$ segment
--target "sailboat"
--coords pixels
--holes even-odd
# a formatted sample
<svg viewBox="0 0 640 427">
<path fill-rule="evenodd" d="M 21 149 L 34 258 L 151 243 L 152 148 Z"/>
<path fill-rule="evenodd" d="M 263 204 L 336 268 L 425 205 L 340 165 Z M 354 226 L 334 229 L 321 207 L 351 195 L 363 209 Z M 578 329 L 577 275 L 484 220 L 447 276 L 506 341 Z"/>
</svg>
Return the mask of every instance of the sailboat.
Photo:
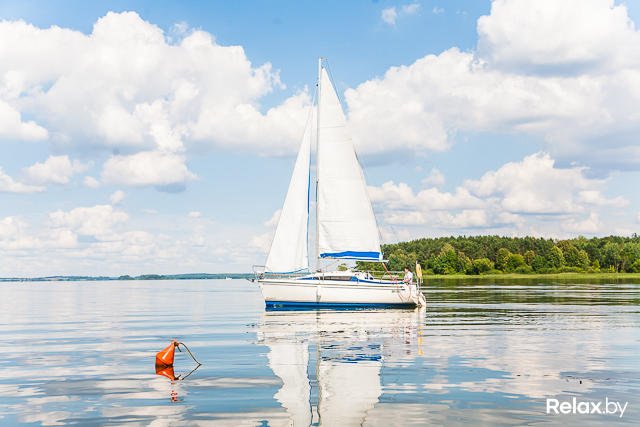
<svg viewBox="0 0 640 427">
<path fill-rule="evenodd" d="M 315 135 L 316 151 L 315 250 L 318 267 L 323 260 L 384 262 L 381 250 L 379 232 L 363 174 L 347 129 L 345 115 L 323 59 L 319 58 L 316 104 L 311 111 L 296 160 L 288 190 L 265 266 L 255 271 L 267 308 L 328 307 L 412 307 L 426 304 L 424 297 L 415 284 L 408 284 L 396 279 L 378 279 L 368 272 L 348 270 L 342 271 L 324 271 L 319 267 L 316 272 L 309 273 L 309 227 L 311 147 Z"/>
</svg>

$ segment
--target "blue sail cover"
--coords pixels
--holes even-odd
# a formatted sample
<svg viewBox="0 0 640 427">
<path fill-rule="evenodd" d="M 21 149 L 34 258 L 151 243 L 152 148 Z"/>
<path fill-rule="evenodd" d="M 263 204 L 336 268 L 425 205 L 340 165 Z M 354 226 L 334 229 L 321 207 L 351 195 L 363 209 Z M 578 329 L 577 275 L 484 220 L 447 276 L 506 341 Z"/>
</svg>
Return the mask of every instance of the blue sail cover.
<svg viewBox="0 0 640 427">
<path fill-rule="evenodd" d="M 347 251 L 332 253 L 324 253 L 320 254 L 320 258 L 337 258 L 344 259 L 367 260 L 378 261 L 382 260 L 382 254 L 379 252 L 369 252 Z"/>
</svg>

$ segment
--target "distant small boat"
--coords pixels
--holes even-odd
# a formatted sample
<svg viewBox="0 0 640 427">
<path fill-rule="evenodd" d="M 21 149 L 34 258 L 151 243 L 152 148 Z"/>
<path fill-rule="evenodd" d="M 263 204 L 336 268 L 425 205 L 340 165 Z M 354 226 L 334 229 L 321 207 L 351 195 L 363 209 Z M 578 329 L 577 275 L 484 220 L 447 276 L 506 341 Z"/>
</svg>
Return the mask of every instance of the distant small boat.
<svg viewBox="0 0 640 427">
<path fill-rule="evenodd" d="M 374 277 L 368 272 L 350 271 L 326 271 L 309 272 L 308 246 L 309 240 L 310 170 L 311 144 L 314 134 L 316 146 L 316 236 L 315 240 L 318 263 L 326 259 L 384 262 L 381 251 L 379 232 L 362 171 L 349 135 L 343 110 L 322 58 L 318 66 L 317 97 L 308 119 L 288 190 L 265 266 L 254 268 L 267 308 L 336 306 L 341 307 L 400 307 L 425 305 L 424 297 L 415 284 L 407 284 L 399 280 L 384 280 Z"/>
</svg>

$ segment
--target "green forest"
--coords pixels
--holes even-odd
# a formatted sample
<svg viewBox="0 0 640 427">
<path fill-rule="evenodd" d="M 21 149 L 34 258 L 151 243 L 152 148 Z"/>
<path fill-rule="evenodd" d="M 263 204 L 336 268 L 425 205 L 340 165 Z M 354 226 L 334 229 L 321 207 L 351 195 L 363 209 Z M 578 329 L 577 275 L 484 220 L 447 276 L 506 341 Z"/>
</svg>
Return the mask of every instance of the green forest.
<svg viewBox="0 0 640 427">
<path fill-rule="evenodd" d="M 413 270 L 416 262 L 420 263 L 424 274 L 437 274 L 442 275 L 463 274 L 474 275 L 512 273 L 529 274 L 574 272 L 579 273 L 640 273 L 640 236 L 635 234 L 629 238 L 616 236 L 587 238 L 583 237 L 561 240 L 530 237 L 468 236 L 432 238 L 426 238 L 405 242 L 383 245 L 382 250 L 388 262 L 387 269 L 391 271 L 401 271 L 405 266 Z M 382 271 L 385 267 L 380 263 L 358 262 L 358 270 Z"/>
</svg>

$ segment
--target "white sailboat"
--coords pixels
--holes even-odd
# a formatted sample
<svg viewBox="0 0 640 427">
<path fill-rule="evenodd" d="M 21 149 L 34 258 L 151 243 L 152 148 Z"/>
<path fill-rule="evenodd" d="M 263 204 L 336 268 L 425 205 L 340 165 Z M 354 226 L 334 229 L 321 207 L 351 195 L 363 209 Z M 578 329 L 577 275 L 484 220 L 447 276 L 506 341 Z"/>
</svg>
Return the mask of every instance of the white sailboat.
<svg viewBox="0 0 640 427">
<path fill-rule="evenodd" d="M 314 120 L 308 120 L 286 197 L 266 263 L 257 280 L 260 286 L 267 308 L 340 306 L 355 307 L 383 306 L 388 307 L 425 305 L 424 297 L 415 284 L 406 284 L 401 281 L 375 279 L 370 273 L 354 271 L 319 271 L 309 274 L 308 242 L 309 226 L 311 144 L 315 133 L 316 151 L 316 259 L 353 260 L 383 262 L 378 229 L 363 174 L 351 140 L 346 129 L 346 120 L 339 100 L 322 59 L 320 59 L 316 106 L 313 111 Z"/>
</svg>

